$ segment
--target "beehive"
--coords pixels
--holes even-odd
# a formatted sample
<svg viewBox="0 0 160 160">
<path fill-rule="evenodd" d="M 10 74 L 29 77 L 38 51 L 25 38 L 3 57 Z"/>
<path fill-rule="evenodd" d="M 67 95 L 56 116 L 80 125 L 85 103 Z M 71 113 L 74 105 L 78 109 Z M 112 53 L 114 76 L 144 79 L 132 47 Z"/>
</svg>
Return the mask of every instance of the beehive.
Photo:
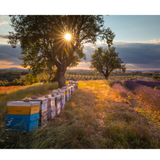
<svg viewBox="0 0 160 160">
<path fill-rule="evenodd" d="M 61 88 L 65 91 L 65 101 L 66 103 L 69 99 L 69 89 L 66 87 Z"/>
<path fill-rule="evenodd" d="M 71 95 L 75 94 L 74 93 L 74 87 L 75 86 L 71 85 Z"/>
<path fill-rule="evenodd" d="M 69 81 L 69 84 L 74 84 L 74 81 Z"/>
<path fill-rule="evenodd" d="M 47 118 L 48 120 L 53 119 L 56 115 L 56 110 L 55 101 L 55 97 L 53 97 L 50 95 L 52 94 L 48 95 L 48 99 L 47 108 Z M 46 96 L 46 98 L 47 98 L 47 97 Z"/>
<path fill-rule="evenodd" d="M 60 90 L 59 92 L 61 95 L 61 110 L 64 109 L 65 103 L 65 91 L 64 90 Z"/>
<path fill-rule="evenodd" d="M 58 90 L 53 90 L 52 93 L 55 94 L 59 92 Z"/>
<path fill-rule="evenodd" d="M 71 86 L 69 85 L 65 86 L 69 89 L 69 100 L 71 96 Z"/>
<path fill-rule="evenodd" d="M 7 102 L 7 108 L 6 123 L 6 131 L 17 131 L 30 132 L 38 128 L 39 113 L 40 103 L 38 102 L 27 102 L 17 101 Z"/>
<path fill-rule="evenodd" d="M 75 81 L 72 85 L 74 85 L 75 89 L 79 88 L 78 87 L 78 82 Z"/>
<path fill-rule="evenodd" d="M 15 131 L 30 132 L 38 128 L 39 117 L 39 113 L 35 113 L 37 114 L 27 115 L 6 115 L 6 126 L 5 130 L 8 131 Z"/>
<path fill-rule="evenodd" d="M 61 110 L 61 103 L 60 105 L 61 97 L 61 96 L 58 92 L 55 96 L 54 94 L 55 99 L 56 113 L 56 115 L 59 115 Z M 53 97 L 53 94 L 52 95 Z"/>
<path fill-rule="evenodd" d="M 78 88 L 78 82 L 75 82 L 76 88 Z"/>
<path fill-rule="evenodd" d="M 38 102 L 36 101 L 40 102 L 40 108 L 39 112 L 40 114 L 39 125 L 44 126 L 42 125 L 46 124 L 47 120 L 47 107 L 48 99 L 44 97 L 39 97 L 41 98 L 34 99 L 30 98 L 30 101 L 33 101 Z"/>
<path fill-rule="evenodd" d="M 7 114 L 14 115 L 30 115 L 34 114 L 39 113 L 40 103 L 41 102 L 29 102 L 15 101 L 11 101 L 13 102 L 8 102 L 7 105 Z"/>
</svg>

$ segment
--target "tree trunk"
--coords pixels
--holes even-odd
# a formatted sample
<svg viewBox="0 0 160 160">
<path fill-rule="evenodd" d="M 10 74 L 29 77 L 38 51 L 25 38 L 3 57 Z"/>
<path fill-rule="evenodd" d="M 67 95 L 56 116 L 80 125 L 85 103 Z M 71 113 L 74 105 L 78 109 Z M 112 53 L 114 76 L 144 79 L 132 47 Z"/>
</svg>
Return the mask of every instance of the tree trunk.
<svg viewBox="0 0 160 160">
<path fill-rule="evenodd" d="M 105 74 L 105 79 L 108 80 L 109 74 Z"/>
<path fill-rule="evenodd" d="M 61 88 L 64 86 L 65 86 L 65 79 L 64 74 L 65 76 L 65 70 L 62 70 L 58 69 L 57 71 L 58 83 L 58 87 Z"/>
</svg>

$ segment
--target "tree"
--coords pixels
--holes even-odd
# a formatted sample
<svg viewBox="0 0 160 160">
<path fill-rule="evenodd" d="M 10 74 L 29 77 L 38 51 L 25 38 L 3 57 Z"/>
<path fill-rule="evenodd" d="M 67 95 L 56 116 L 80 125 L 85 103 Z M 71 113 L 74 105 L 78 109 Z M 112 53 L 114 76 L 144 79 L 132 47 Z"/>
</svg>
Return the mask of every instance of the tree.
<svg viewBox="0 0 160 160">
<path fill-rule="evenodd" d="M 18 85 L 19 83 L 19 81 L 16 77 L 16 79 L 11 82 L 15 85 Z"/>
<path fill-rule="evenodd" d="M 30 85 L 36 82 L 35 81 L 35 80 L 33 75 L 29 73 L 24 77 L 23 81 L 24 85 Z"/>
<path fill-rule="evenodd" d="M 91 43 L 95 44 L 97 39 L 104 40 L 107 34 L 104 27 L 104 23 L 103 16 L 85 15 L 41 15 L 19 15 L 13 16 L 12 14 L 11 19 L 11 25 L 14 29 L 15 32 L 9 32 L 9 43 L 14 49 L 19 41 L 22 50 L 20 59 L 23 60 L 23 68 L 29 66 L 33 73 L 38 73 L 42 72 L 45 67 L 45 63 L 48 59 L 53 62 L 57 68 L 57 75 L 58 79 L 59 87 L 65 86 L 65 77 L 64 77 L 67 67 L 72 67 L 76 65 L 80 62 L 82 58 L 85 59 L 85 55 L 83 52 L 83 47 L 85 43 Z M 64 38 L 64 37 L 67 32 L 71 35 L 71 40 L 69 41 Z"/>
<path fill-rule="evenodd" d="M 42 78 L 44 83 L 48 83 L 50 79 L 50 75 L 45 71 L 43 71 Z"/>
<path fill-rule="evenodd" d="M 110 46 L 113 44 L 113 40 L 115 36 L 115 34 L 109 29 L 108 28 L 107 33 L 108 33 L 106 37 L 108 46 L 108 49 L 104 49 L 101 47 L 95 50 L 94 54 L 90 57 L 92 57 L 91 62 L 91 68 L 95 68 L 98 71 L 103 74 L 106 79 L 108 79 L 109 76 L 113 70 L 118 69 L 123 71 L 124 74 L 126 69 L 125 66 L 125 64 L 121 64 L 124 62 L 119 58 L 118 57 L 119 53 L 115 51 L 115 47 Z"/>
</svg>

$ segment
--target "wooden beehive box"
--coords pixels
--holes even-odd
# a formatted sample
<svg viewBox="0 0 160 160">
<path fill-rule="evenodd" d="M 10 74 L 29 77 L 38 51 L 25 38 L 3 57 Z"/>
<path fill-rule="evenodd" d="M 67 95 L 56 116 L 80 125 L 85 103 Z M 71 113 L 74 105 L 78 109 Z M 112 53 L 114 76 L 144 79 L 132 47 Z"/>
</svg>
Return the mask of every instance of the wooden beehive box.
<svg viewBox="0 0 160 160">
<path fill-rule="evenodd" d="M 65 103 L 65 91 L 64 90 L 60 90 L 59 93 L 60 93 L 62 98 L 61 101 L 61 110 L 64 109 Z"/>
<path fill-rule="evenodd" d="M 36 101 L 40 102 L 41 106 L 40 104 L 40 114 L 39 125 L 42 126 L 45 124 L 46 124 L 47 120 L 47 109 L 48 99 L 44 97 L 40 97 L 36 99 L 31 98 L 30 101 L 34 101 L 38 102 Z"/>
<path fill-rule="evenodd" d="M 56 111 L 56 115 L 59 115 L 61 110 L 61 103 L 60 105 L 61 101 L 60 103 L 61 99 L 61 95 L 58 93 L 53 97 L 55 97 Z"/>
<path fill-rule="evenodd" d="M 40 102 L 31 102 L 15 101 L 10 101 L 12 102 L 8 102 L 7 105 L 7 114 L 14 115 L 30 115 L 34 114 L 39 113 L 40 106 Z"/>
<path fill-rule="evenodd" d="M 5 120 L 6 124 L 5 131 L 13 131 L 11 132 L 15 131 L 26 132 L 30 132 L 38 128 L 39 114 L 40 113 L 35 113 L 37 114 L 27 115 L 6 115 L 6 122 Z"/>
<path fill-rule="evenodd" d="M 47 113 L 47 118 L 48 120 L 53 119 L 56 115 L 56 110 L 55 101 L 55 97 L 53 97 L 50 95 L 52 94 L 48 95 L 48 100 Z"/>
</svg>

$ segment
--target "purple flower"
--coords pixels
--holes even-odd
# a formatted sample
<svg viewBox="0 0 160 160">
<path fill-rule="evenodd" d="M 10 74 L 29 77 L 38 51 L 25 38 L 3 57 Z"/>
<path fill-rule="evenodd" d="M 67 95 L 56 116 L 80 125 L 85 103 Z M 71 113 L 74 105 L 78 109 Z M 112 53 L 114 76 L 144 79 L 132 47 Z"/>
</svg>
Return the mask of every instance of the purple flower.
<svg viewBox="0 0 160 160">
<path fill-rule="evenodd" d="M 160 108 L 160 90 L 155 90 L 152 88 L 145 85 L 139 84 L 141 83 L 136 83 L 136 81 L 123 81 L 123 84 L 128 88 L 138 97 L 140 97 L 140 98 L 144 103 L 148 105 L 153 109 L 159 110 Z"/>
</svg>

